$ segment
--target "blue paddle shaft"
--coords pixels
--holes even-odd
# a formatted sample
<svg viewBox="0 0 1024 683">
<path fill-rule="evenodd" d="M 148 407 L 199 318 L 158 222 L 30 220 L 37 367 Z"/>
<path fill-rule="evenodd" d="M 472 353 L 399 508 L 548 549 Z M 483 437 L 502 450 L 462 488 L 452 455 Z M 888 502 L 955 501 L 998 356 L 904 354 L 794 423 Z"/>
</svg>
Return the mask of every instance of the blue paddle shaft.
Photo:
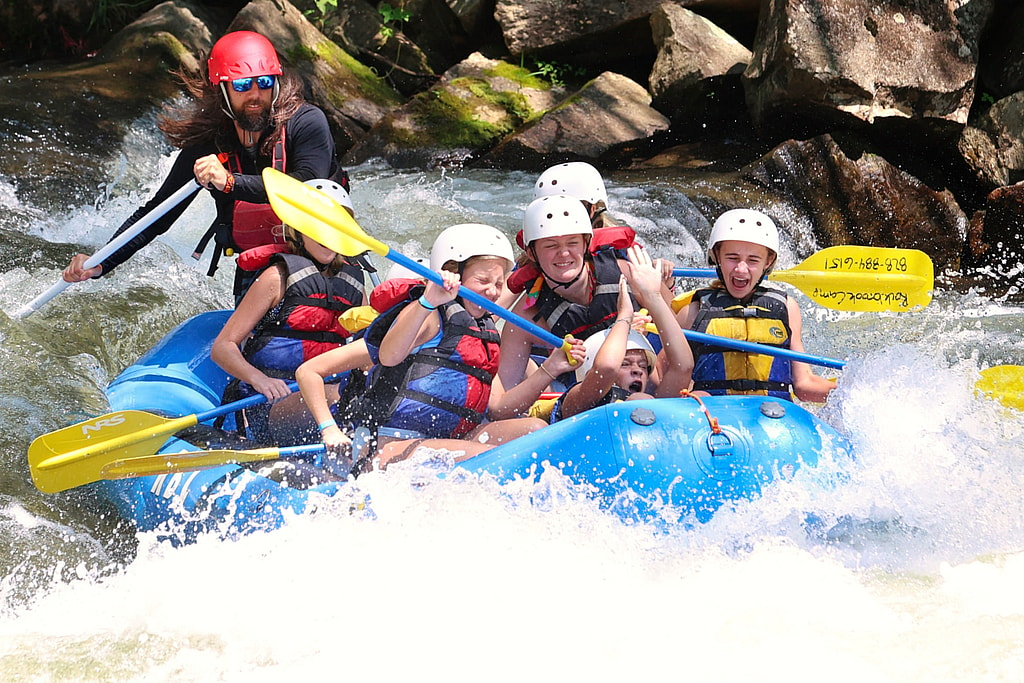
<svg viewBox="0 0 1024 683">
<path fill-rule="evenodd" d="M 267 398 L 262 394 L 254 394 L 254 395 L 223 405 L 217 407 L 205 412 L 196 414 L 196 419 L 197 423 L 202 423 L 212 419 L 248 408 L 266 402 Z M 331 382 L 339 379 L 346 373 L 338 373 L 324 378 L 324 382 Z M 296 382 L 292 381 L 287 383 L 290 392 L 294 392 L 298 387 Z"/>
<path fill-rule="evenodd" d="M 703 278 L 710 278 L 717 277 L 716 270 L 711 268 L 673 268 L 672 275 L 676 277 Z"/>
<path fill-rule="evenodd" d="M 698 342 L 706 345 L 732 349 L 752 353 L 775 356 L 819 366 L 837 369 L 841 369 L 847 364 L 843 361 L 831 359 L 783 348 L 764 345 L 745 341 L 726 338 L 690 330 L 683 330 L 683 334 L 688 340 Z"/>
<path fill-rule="evenodd" d="M 279 457 L 290 457 L 307 455 L 325 452 L 325 447 L 323 443 L 314 443 L 316 444 L 300 445 L 284 447 L 279 448 Z"/>
<path fill-rule="evenodd" d="M 563 341 L 552 333 L 508 310 L 465 287 L 460 285 L 459 294 L 465 299 L 503 318 L 512 324 L 555 348 L 563 347 Z M 385 257 L 443 287 L 444 281 L 440 275 L 426 266 L 393 250 L 389 250 Z"/>
<path fill-rule="evenodd" d="M 682 331 L 687 339 L 709 345 L 766 355 L 771 355 L 825 367 L 841 369 L 846 364 L 841 361 L 828 359 L 786 349 L 726 338 L 688 330 Z M 550 332 L 460 285 L 460 295 L 487 310 L 503 317 L 511 323 L 556 348 L 562 347 L 562 340 Z M 391 249 L 385 257 L 419 274 L 437 284 L 443 286 L 444 282 L 440 275 L 424 265 Z"/>
</svg>

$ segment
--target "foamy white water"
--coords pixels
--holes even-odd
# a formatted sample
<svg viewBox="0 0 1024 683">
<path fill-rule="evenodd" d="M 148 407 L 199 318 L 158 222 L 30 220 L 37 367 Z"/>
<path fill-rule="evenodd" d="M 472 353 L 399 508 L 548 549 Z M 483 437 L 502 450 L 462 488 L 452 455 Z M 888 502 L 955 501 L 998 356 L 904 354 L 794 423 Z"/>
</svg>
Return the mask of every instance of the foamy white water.
<svg viewBox="0 0 1024 683">
<path fill-rule="evenodd" d="M 329 501 L 274 533 L 176 548 L 113 526 L 82 491 L 48 497 L 33 490 L 23 456 L 37 434 L 103 410 L 102 385 L 192 312 L 228 303 L 229 266 L 212 282 L 188 255 L 213 215 L 197 201 L 195 218 L 182 223 L 114 275 L 67 292 L 26 323 L 2 322 L 0 535 L 0 678 L 6 681 L 251 681 L 433 678 L 506 681 L 563 680 L 1019 681 L 1024 674 L 1024 527 L 1019 495 L 1024 486 L 1021 415 L 973 393 L 979 369 L 998 363 L 1024 363 L 1024 309 L 973 294 L 941 293 L 927 311 L 911 314 L 836 314 L 806 305 L 805 344 L 811 353 L 848 360 L 833 398 L 820 414 L 856 443 L 857 463 L 830 463 L 767 490 L 763 498 L 726 507 L 706 525 L 629 526 L 550 472 L 540 482 L 501 486 L 458 475 L 441 481 L 413 466 L 359 479 L 360 495 L 369 494 L 372 514 L 349 514 L 348 499 Z M 362 227 L 409 256 L 423 255 L 436 233 L 456 222 L 484 221 L 514 233 L 532 188 L 532 176 L 512 173 L 401 173 L 369 166 L 353 170 L 353 196 Z M 28 232 L 51 242 L 98 247 L 154 186 L 133 171 L 156 146 L 154 131 L 143 129 L 125 142 L 126 169 L 108 197 L 84 207 L 18 208 L 39 218 Z M 609 183 L 614 207 L 636 225 L 656 255 L 697 266 L 707 229 L 677 186 L 650 181 Z M 43 248 L 31 266 L 0 271 L 0 309 L 12 310 L 59 277 L 60 260 Z M 804 250 L 806 238 L 797 230 L 786 243 Z"/>
</svg>

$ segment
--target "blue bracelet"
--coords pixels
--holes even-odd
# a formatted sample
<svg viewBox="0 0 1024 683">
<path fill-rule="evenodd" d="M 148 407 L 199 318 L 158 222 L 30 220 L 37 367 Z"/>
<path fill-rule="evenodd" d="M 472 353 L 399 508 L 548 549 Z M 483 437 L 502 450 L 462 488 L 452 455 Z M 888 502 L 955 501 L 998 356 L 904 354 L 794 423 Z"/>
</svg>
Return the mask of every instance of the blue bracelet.
<svg viewBox="0 0 1024 683">
<path fill-rule="evenodd" d="M 318 425 L 318 430 L 321 432 L 330 427 L 337 427 L 337 423 L 334 419 L 330 419 L 323 422 Z"/>
<path fill-rule="evenodd" d="M 424 308 L 431 311 L 436 310 L 438 306 L 433 306 L 425 299 L 425 295 L 421 295 L 418 300 L 418 303 Z"/>
</svg>

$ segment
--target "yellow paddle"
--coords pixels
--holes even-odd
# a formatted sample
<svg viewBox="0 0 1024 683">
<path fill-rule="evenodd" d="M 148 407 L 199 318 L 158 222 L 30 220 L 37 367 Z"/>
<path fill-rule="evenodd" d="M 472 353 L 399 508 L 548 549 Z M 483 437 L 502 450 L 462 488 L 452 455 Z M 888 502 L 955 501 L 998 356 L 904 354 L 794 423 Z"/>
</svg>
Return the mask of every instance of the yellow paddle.
<svg viewBox="0 0 1024 683">
<path fill-rule="evenodd" d="M 835 310 L 868 312 L 873 311 L 908 311 L 925 307 L 930 303 L 934 286 L 933 264 L 928 255 L 919 250 L 849 245 L 838 245 L 818 251 L 791 269 L 773 271 L 766 279 L 788 283 L 798 288 L 818 304 Z M 679 269 L 673 270 L 674 275 L 682 277 L 716 277 L 714 269 Z"/>
<path fill-rule="evenodd" d="M 1001 403 L 1006 406 L 1024 412 L 1024 366 L 1010 365 L 999 365 L 987 369 L 981 372 L 981 378 L 974 384 L 977 391 Z"/>
<path fill-rule="evenodd" d="M 103 474 L 112 462 L 150 456 L 158 451 L 172 434 L 195 425 L 266 402 L 265 395 L 257 394 L 199 413 L 176 418 L 169 418 L 139 410 L 125 410 L 107 414 L 37 437 L 28 448 L 28 460 L 33 481 L 38 489 L 45 493 L 57 492 L 109 477 Z M 288 382 L 290 392 L 298 388 L 296 382 Z M 326 381 L 338 380 L 342 375 L 331 375 Z M 212 461 L 207 466 L 222 464 Z"/>
<path fill-rule="evenodd" d="M 248 450 L 230 450 L 224 449 L 147 455 L 113 460 L 105 463 L 98 473 L 98 478 L 113 479 L 196 470 L 245 462 L 255 462 L 323 452 L 325 447 L 321 442 L 316 444 L 282 447 L 271 447 Z"/>
</svg>

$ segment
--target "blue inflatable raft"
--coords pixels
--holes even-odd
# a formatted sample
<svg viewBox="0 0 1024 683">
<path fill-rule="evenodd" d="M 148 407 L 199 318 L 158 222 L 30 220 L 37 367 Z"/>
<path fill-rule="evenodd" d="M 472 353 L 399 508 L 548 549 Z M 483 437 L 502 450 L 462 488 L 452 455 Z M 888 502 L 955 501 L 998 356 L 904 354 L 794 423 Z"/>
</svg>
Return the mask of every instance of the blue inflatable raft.
<svg viewBox="0 0 1024 683">
<path fill-rule="evenodd" d="M 557 467 L 574 482 L 588 485 L 608 508 L 631 520 L 662 516 L 667 506 L 680 516 L 705 521 L 726 501 L 755 498 L 767 483 L 791 476 L 800 467 L 815 466 L 826 451 L 839 459 L 853 453 L 846 438 L 797 404 L 761 397 L 742 396 L 651 400 L 620 403 L 591 410 L 489 451 L 459 465 L 468 471 L 489 474 L 501 481 L 538 475 L 545 464 Z M 277 528 L 291 514 L 301 514 L 323 497 L 345 492 L 345 482 L 322 484 L 306 489 L 290 488 L 240 465 L 225 465 L 204 470 L 97 482 L 98 491 L 142 531 L 157 530 L 183 542 L 208 531 L 227 536 Z M 112 410 L 137 409 L 173 417 L 204 412 L 217 407 L 228 377 L 210 358 L 210 345 L 231 312 L 217 311 L 198 315 L 178 326 L 140 360 L 120 374 L 106 389 Z M 161 448 L 161 454 L 197 450 L 196 445 L 173 437 Z"/>
</svg>

